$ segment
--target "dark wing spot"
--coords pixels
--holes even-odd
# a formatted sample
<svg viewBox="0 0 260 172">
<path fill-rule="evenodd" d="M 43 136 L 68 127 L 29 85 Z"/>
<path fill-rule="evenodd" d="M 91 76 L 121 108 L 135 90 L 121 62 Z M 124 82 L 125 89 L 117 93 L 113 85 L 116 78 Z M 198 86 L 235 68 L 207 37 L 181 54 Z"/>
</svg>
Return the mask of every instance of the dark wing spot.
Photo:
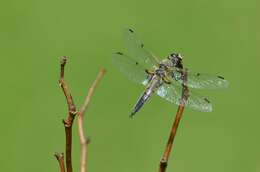
<svg viewBox="0 0 260 172">
<path fill-rule="evenodd" d="M 141 48 L 145 47 L 144 46 L 143 42 L 141 45 Z"/>
<path fill-rule="evenodd" d="M 216 76 L 219 78 L 224 80 L 224 77 L 220 76 Z"/>
<path fill-rule="evenodd" d="M 210 103 L 210 101 L 206 98 L 203 99 L 208 103 Z"/>
<path fill-rule="evenodd" d="M 119 52 L 118 52 L 115 54 L 123 55 L 123 53 Z"/>
<path fill-rule="evenodd" d="M 197 72 L 196 76 L 200 76 L 202 74 L 198 73 Z"/>
<path fill-rule="evenodd" d="M 137 65 L 139 65 L 139 63 L 137 62 L 134 63 Z"/>
<path fill-rule="evenodd" d="M 129 28 L 128 30 L 132 33 L 134 33 L 134 31 L 133 30 Z"/>
</svg>

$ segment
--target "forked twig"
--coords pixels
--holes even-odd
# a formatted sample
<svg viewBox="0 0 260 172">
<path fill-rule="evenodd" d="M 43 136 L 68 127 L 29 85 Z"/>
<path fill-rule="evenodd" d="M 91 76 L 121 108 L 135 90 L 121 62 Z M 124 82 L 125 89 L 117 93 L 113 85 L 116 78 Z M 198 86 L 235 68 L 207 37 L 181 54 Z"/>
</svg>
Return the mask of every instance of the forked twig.
<svg viewBox="0 0 260 172">
<path fill-rule="evenodd" d="M 64 80 L 64 72 L 67 59 L 66 57 L 63 57 L 60 62 L 60 75 L 59 84 L 63 91 L 64 95 L 65 95 L 68 107 L 68 114 L 67 118 L 63 120 L 64 128 L 65 126 L 66 142 L 66 166 L 67 172 L 71 172 L 73 171 L 72 166 L 72 160 L 71 156 L 72 146 L 72 126 L 76 113 L 76 107 L 73 100 L 72 96 L 68 87 Z"/>
<path fill-rule="evenodd" d="M 55 153 L 54 155 L 58 161 L 59 163 L 60 168 L 60 172 L 65 172 L 64 156 L 64 154 L 62 153 Z"/>
<path fill-rule="evenodd" d="M 188 88 L 185 83 L 187 82 L 187 70 L 186 68 L 182 74 L 183 76 L 183 81 L 184 83 L 182 85 L 182 96 L 180 104 L 176 113 L 175 119 L 172 126 L 170 134 L 163 156 L 160 161 L 159 172 L 165 172 L 167 167 L 169 157 L 173 146 L 174 138 L 175 138 L 178 127 L 183 113 L 186 101 L 188 100 L 189 92 Z"/>
<path fill-rule="evenodd" d="M 84 119 L 84 115 L 89 105 L 94 92 L 99 82 L 105 74 L 106 70 L 102 68 L 99 72 L 95 80 L 89 89 L 88 93 L 82 106 L 79 112 L 77 113 L 78 117 L 78 132 L 80 141 L 81 149 L 80 169 L 80 172 L 86 172 L 87 170 L 87 147 L 88 141 L 84 133 L 84 125 L 83 127 Z"/>
<path fill-rule="evenodd" d="M 86 172 L 87 168 L 86 169 L 87 155 L 87 145 L 88 141 L 85 137 L 84 132 L 83 122 L 84 114 L 88 107 L 95 89 L 97 85 L 104 75 L 106 71 L 102 68 L 96 78 L 89 90 L 84 103 L 81 108 L 79 112 L 76 111 L 76 107 L 69 89 L 64 79 L 65 66 L 67 61 L 67 57 L 63 57 L 60 62 L 60 74 L 59 83 L 60 87 L 61 87 L 66 99 L 68 107 L 68 114 L 67 118 L 63 120 L 64 128 L 65 126 L 66 142 L 66 169 L 65 171 L 64 157 L 63 153 L 55 153 L 55 156 L 59 163 L 60 167 L 60 172 L 71 172 L 73 171 L 72 164 L 72 159 L 71 155 L 72 149 L 72 127 L 75 116 L 78 115 L 78 131 L 80 140 L 81 148 L 81 157 L 80 168 L 81 172 Z"/>
</svg>

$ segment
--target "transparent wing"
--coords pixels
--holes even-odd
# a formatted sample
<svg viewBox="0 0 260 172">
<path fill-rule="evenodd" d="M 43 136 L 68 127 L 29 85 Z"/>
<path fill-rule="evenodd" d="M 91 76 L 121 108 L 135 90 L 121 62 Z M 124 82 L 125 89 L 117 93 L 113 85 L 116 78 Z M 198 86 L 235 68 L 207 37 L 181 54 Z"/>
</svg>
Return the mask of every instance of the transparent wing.
<svg viewBox="0 0 260 172">
<path fill-rule="evenodd" d="M 128 49 L 130 56 L 134 59 L 139 63 L 143 65 L 146 69 L 149 69 L 156 65 L 158 65 L 158 61 L 155 56 L 144 48 L 144 44 L 139 40 L 136 34 L 132 29 L 128 28 L 126 29 L 124 29 L 123 34 L 124 41 L 127 49 Z"/>
<path fill-rule="evenodd" d="M 182 87 L 178 84 L 174 82 L 171 83 L 173 84 L 165 84 L 160 87 L 157 91 L 157 94 L 161 97 L 172 103 L 177 104 L 175 105 L 180 105 L 181 100 L 182 96 Z M 188 107 L 193 109 L 196 110 L 204 112 L 211 112 L 212 110 L 212 106 L 209 100 L 206 98 L 196 93 L 191 90 L 189 90 L 189 96 L 187 101 L 186 102 L 185 107 Z"/>
<path fill-rule="evenodd" d="M 146 85 L 148 81 L 148 76 L 145 71 L 144 67 L 133 59 L 128 56 L 127 56 L 120 52 L 113 54 L 112 60 L 114 64 L 118 67 L 121 72 L 126 75 L 128 79 L 140 84 Z"/>
<path fill-rule="evenodd" d="M 189 87 L 189 88 L 206 89 L 219 89 L 228 87 L 228 81 L 224 79 L 224 77 L 217 75 L 201 73 L 188 71 L 187 74 L 187 81 L 185 85 Z M 179 83 L 183 83 L 181 72 L 181 69 L 173 73 L 173 79 L 179 82 Z"/>
</svg>

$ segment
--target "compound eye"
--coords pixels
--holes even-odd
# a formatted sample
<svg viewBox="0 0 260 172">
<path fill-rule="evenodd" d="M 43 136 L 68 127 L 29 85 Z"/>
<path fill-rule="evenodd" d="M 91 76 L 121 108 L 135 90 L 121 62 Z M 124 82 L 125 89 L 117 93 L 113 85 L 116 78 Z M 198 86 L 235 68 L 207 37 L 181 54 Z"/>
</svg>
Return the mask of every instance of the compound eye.
<svg viewBox="0 0 260 172">
<path fill-rule="evenodd" d="M 172 52 L 171 57 L 177 57 L 179 55 L 175 53 L 173 53 Z"/>
<path fill-rule="evenodd" d="M 183 59 L 184 58 L 180 55 L 182 54 L 178 54 L 177 56 L 179 59 Z"/>
</svg>

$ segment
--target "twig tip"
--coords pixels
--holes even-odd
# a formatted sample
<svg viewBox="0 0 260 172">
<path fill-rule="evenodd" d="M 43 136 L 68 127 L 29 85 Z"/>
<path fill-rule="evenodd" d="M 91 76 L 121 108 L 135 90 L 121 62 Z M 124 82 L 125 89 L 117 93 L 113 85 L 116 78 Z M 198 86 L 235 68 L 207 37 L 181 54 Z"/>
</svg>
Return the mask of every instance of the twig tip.
<svg viewBox="0 0 260 172">
<path fill-rule="evenodd" d="M 101 71 L 102 74 L 105 74 L 107 71 L 103 66 L 100 71 Z"/>
<path fill-rule="evenodd" d="M 62 65 L 65 65 L 66 63 L 68 58 L 65 56 L 63 56 L 60 61 L 61 66 Z"/>
<path fill-rule="evenodd" d="M 62 158 L 64 158 L 64 153 L 61 153 L 55 152 L 54 155 L 56 158 L 58 160 Z"/>
</svg>

